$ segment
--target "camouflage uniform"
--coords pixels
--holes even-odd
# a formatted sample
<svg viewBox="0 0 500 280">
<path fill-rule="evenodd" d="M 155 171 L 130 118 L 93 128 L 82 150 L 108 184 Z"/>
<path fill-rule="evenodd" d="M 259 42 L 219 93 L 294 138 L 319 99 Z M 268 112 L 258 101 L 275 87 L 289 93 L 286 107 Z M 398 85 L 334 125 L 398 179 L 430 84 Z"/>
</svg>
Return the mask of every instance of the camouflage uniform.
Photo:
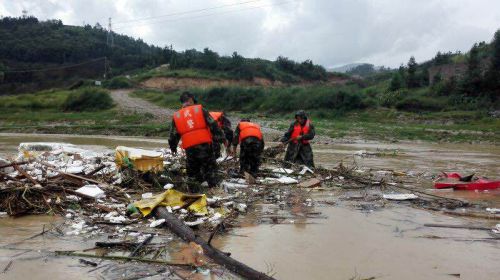
<svg viewBox="0 0 500 280">
<path fill-rule="evenodd" d="M 310 144 L 304 144 L 300 141 L 294 144 L 292 140 L 288 145 L 285 156 L 285 161 L 305 165 L 309 167 L 314 167 L 313 151 Z M 294 121 L 290 126 L 288 130 L 281 139 L 280 142 L 285 142 L 289 140 L 292 134 L 297 121 Z M 302 138 L 304 140 L 312 140 L 315 135 L 315 131 L 314 127 L 311 122 L 309 129 L 309 133 L 303 135 Z"/>
<path fill-rule="evenodd" d="M 261 162 L 261 155 L 264 149 L 265 144 L 264 140 L 260 140 L 255 137 L 246 137 L 240 144 L 240 173 L 247 172 L 255 176 L 259 169 Z M 239 142 L 239 138 L 240 130 L 238 125 L 235 130 L 234 137 L 232 143 L 235 150 Z"/>
<path fill-rule="evenodd" d="M 230 144 L 233 140 L 233 131 L 231 127 L 231 123 L 229 119 L 224 115 L 221 116 L 222 124 L 222 130 L 224 134 L 225 138 L 224 139 L 228 142 L 228 148 Z M 213 146 L 215 157 L 218 158 L 221 156 L 221 147 L 224 143 L 224 141 L 220 142 L 214 142 Z"/>
<path fill-rule="evenodd" d="M 216 186 L 219 182 L 217 164 L 212 145 L 208 143 L 192 146 L 186 150 L 186 158 L 187 162 L 186 164 L 187 174 L 190 180 L 196 181 L 200 183 L 207 181 L 210 187 Z M 212 140 L 214 143 L 223 141 L 224 137 L 222 130 L 218 127 L 217 123 L 209 114 L 207 110 L 203 109 L 205 121 L 212 135 Z M 170 130 L 169 145 L 172 152 L 175 152 L 181 137 L 177 130 L 174 120 L 172 122 Z"/>
</svg>

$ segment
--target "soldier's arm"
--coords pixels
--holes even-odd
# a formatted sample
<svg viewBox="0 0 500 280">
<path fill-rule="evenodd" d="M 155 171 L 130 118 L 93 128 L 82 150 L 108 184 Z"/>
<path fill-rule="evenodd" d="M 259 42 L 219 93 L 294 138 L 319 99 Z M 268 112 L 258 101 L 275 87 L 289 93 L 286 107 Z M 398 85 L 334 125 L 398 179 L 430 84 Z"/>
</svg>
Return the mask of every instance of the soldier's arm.
<svg viewBox="0 0 500 280">
<path fill-rule="evenodd" d="M 225 138 L 229 143 L 230 144 L 232 143 L 234 135 L 233 131 L 231 127 L 231 123 L 229 119 L 227 117 L 223 116 L 222 117 L 223 124 L 222 129 L 224 133 L 225 137 Z"/>
<path fill-rule="evenodd" d="M 208 126 L 213 138 L 212 141 L 219 143 L 223 143 L 225 138 L 223 131 L 220 129 L 216 121 L 210 116 L 209 112 L 205 109 L 203 109 L 203 112 L 205 120 Z"/>
<path fill-rule="evenodd" d="M 293 132 L 294 128 L 294 123 L 292 123 L 289 128 L 288 130 L 283 136 L 280 140 L 280 142 L 286 142 L 291 139 L 290 138 Z"/>
<path fill-rule="evenodd" d="M 236 148 L 238 146 L 239 142 L 239 136 L 240 132 L 239 125 L 238 125 L 235 130 L 232 142 L 233 147 Z"/>
<path fill-rule="evenodd" d="M 175 123 L 172 119 L 171 128 L 170 126 L 169 140 L 168 140 L 171 151 L 174 153 L 177 151 L 177 147 L 181 137 L 176 128 Z"/>
<path fill-rule="evenodd" d="M 312 123 L 310 123 L 309 127 L 309 131 L 308 133 L 303 135 L 302 139 L 305 140 L 312 140 L 315 136 L 315 129 Z"/>
</svg>

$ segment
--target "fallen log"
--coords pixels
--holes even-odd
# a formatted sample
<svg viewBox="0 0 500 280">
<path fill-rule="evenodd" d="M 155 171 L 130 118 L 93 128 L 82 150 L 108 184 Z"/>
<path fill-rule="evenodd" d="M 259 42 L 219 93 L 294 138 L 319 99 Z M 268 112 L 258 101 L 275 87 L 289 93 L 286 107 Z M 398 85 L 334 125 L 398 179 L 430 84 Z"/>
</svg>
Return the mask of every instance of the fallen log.
<svg viewBox="0 0 500 280">
<path fill-rule="evenodd" d="M 174 214 L 168 212 L 165 207 L 157 207 L 154 212 L 155 216 L 161 219 L 165 219 L 164 225 L 168 227 L 171 231 L 182 239 L 189 242 L 194 242 L 202 247 L 205 255 L 217 263 L 224 266 L 229 270 L 247 279 L 265 279 L 269 280 L 273 278 L 246 265 L 230 257 L 226 254 L 217 249 L 212 247 L 203 239 L 195 234 L 193 230 L 187 226 L 173 215 Z"/>
</svg>

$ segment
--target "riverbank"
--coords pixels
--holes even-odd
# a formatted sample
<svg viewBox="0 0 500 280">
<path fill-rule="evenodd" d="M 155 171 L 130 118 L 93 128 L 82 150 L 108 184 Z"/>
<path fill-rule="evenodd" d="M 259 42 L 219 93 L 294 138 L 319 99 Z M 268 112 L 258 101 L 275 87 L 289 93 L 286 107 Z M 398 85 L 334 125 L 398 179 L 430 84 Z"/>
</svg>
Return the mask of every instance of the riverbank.
<svg viewBox="0 0 500 280">
<path fill-rule="evenodd" d="M 111 96 L 116 106 L 106 110 L 75 112 L 62 111 L 58 104 L 70 92 L 43 92 L 28 96 L 30 101 L 39 104 L 49 96 L 60 96 L 52 102 L 36 107 L 30 107 L 20 95 L 11 106 L 5 107 L 0 112 L 0 132 L 23 133 L 78 134 L 167 137 L 170 124 L 169 118 L 178 105 L 178 94 L 155 91 L 145 91 L 113 90 Z M 313 112 L 311 117 L 320 136 L 319 142 L 347 142 L 367 140 L 393 142 L 409 140 L 419 140 L 432 142 L 473 143 L 487 143 L 496 144 L 500 143 L 500 120 L 483 112 L 463 111 L 420 113 L 401 112 L 391 109 L 380 108 L 337 114 L 326 114 L 322 112 Z M 284 133 L 293 118 L 293 113 L 281 114 L 254 111 L 252 112 L 227 112 L 234 122 L 244 116 L 279 134 Z M 219 109 L 206 106 L 212 110 Z"/>
</svg>

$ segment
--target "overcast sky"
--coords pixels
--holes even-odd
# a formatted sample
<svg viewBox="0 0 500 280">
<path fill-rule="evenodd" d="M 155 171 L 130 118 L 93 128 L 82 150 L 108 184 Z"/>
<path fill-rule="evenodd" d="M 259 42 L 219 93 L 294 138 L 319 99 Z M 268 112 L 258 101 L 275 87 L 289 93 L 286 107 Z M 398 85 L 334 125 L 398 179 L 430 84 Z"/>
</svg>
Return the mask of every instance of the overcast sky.
<svg viewBox="0 0 500 280">
<path fill-rule="evenodd" d="M 374 64 L 395 67 L 407 62 L 410 56 L 414 55 L 418 61 L 429 60 L 438 51 L 466 51 L 477 41 L 490 41 L 495 31 L 500 28 L 500 0 L 494 0 L 252 0 L 55 0 L 0 0 L 0 16 L 20 16 L 23 9 L 41 19 L 61 19 L 65 24 L 76 25 L 99 23 L 106 27 L 108 17 L 112 17 L 114 31 L 141 38 L 148 43 L 163 46 L 172 44 L 177 51 L 192 48 L 201 49 L 208 47 L 222 54 L 231 54 L 234 50 L 245 56 L 272 59 L 282 55 L 301 61 L 307 59 L 328 67 L 357 62 L 369 62 Z"/>
</svg>

